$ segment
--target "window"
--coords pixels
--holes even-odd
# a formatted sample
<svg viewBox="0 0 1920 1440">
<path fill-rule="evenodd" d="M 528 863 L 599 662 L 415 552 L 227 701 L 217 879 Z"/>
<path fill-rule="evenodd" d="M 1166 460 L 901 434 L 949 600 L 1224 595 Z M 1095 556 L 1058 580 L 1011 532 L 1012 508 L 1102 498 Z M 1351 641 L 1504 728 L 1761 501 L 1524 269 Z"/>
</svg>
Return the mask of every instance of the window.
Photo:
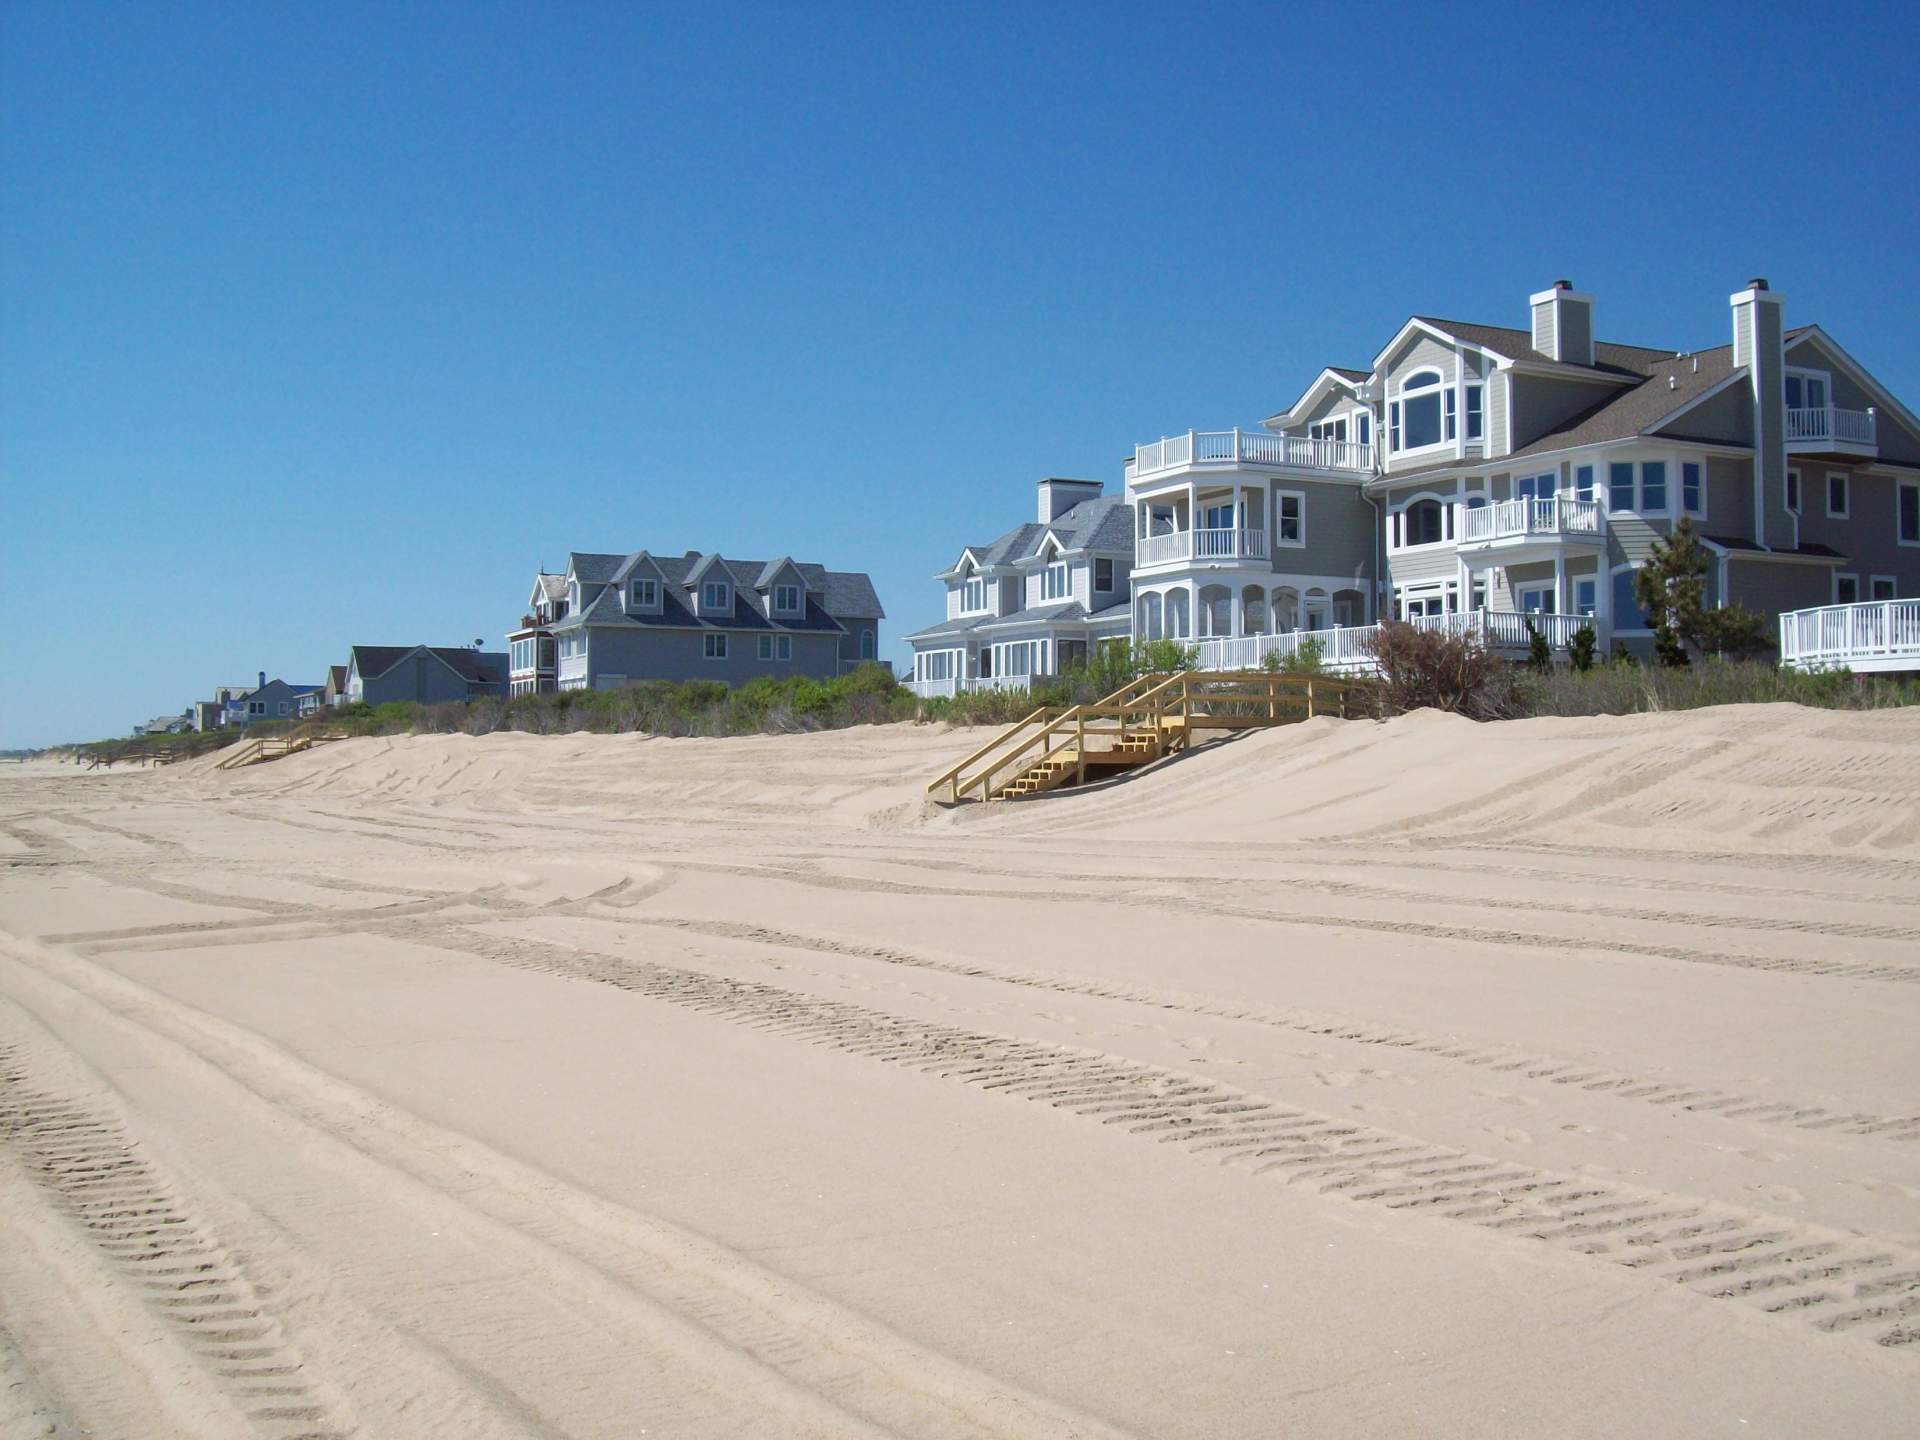
<svg viewBox="0 0 1920 1440">
<path fill-rule="evenodd" d="M 1900 545 L 1920 545 L 1920 481 L 1902 481 L 1898 484 L 1896 505 L 1897 511 L 1897 540 Z"/>
<path fill-rule="evenodd" d="M 1230 502 L 1223 504 L 1212 504 L 1205 507 L 1202 512 L 1203 520 L 1202 528 L 1213 530 L 1229 530 L 1235 527 L 1236 522 L 1234 505 Z"/>
<path fill-rule="evenodd" d="M 1370 412 L 1361 412 L 1355 415 L 1357 440 L 1360 444 L 1371 444 L 1372 440 L 1371 429 L 1371 421 L 1372 417 Z"/>
<path fill-rule="evenodd" d="M 1113 592 L 1113 560 L 1109 558 L 1096 558 L 1093 563 L 1093 590 L 1096 594 Z"/>
<path fill-rule="evenodd" d="M 948 679 L 953 677 L 953 659 L 956 652 L 943 650 L 922 653 L 916 656 L 916 673 L 918 679 L 935 681 Z"/>
<path fill-rule="evenodd" d="M 984 578 L 973 577 L 965 580 L 962 587 L 962 613 L 977 613 L 986 610 L 986 584 Z"/>
<path fill-rule="evenodd" d="M 248 715 L 264 716 L 266 712 L 266 707 L 265 702 L 253 701 L 249 701 L 247 705 L 247 711 Z"/>
<path fill-rule="evenodd" d="M 1848 476 L 1845 472 L 1834 472 L 1827 475 L 1827 515 L 1831 518 L 1848 518 L 1849 507 Z"/>
<path fill-rule="evenodd" d="M 1276 536 L 1278 544 L 1296 546 L 1304 545 L 1304 496 L 1298 493 L 1286 492 L 1275 492 L 1276 516 Z"/>
<path fill-rule="evenodd" d="M 1521 477 L 1515 481 L 1515 498 L 1526 500 L 1547 500 L 1555 497 L 1558 485 L 1558 472 L 1548 472 L 1536 475 Z"/>
<path fill-rule="evenodd" d="M 1338 419 L 1309 424 L 1309 438 L 1313 440 L 1344 442 L 1348 439 L 1348 418 L 1342 417 Z"/>
<path fill-rule="evenodd" d="M 876 658 L 877 652 L 877 641 L 875 629 L 864 627 L 860 633 L 860 655 L 863 660 L 872 660 Z"/>
<path fill-rule="evenodd" d="M 730 586 L 724 581 L 708 581 L 703 583 L 701 590 L 701 604 L 704 609 L 712 611 L 725 611 L 731 608 Z"/>
<path fill-rule="evenodd" d="M 1445 613 L 1445 601 L 1439 591 L 1433 593 L 1416 595 L 1403 593 L 1401 600 L 1402 618 L 1408 620 L 1426 616 L 1437 616 Z"/>
<path fill-rule="evenodd" d="M 1466 388 L 1466 404 L 1467 418 L 1466 439 L 1473 440 L 1484 438 L 1484 422 L 1483 385 L 1471 385 Z"/>
<path fill-rule="evenodd" d="M 1801 512 L 1800 473 L 1796 470 L 1788 470 L 1786 477 L 1786 509 L 1797 515 Z"/>
<path fill-rule="evenodd" d="M 1444 392 L 1444 438 L 1448 441 L 1453 441 L 1457 435 L 1457 391 L 1450 388 Z"/>
<path fill-rule="evenodd" d="M 1597 581 L 1591 578 L 1577 579 L 1573 582 L 1573 608 L 1575 614 L 1586 617 L 1593 617 L 1596 613 Z"/>
<path fill-rule="evenodd" d="M 1065 562 L 1056 561 L 1046 566 L 1041 577 L 1041 596 L 1044 601 L 1055 601 L 1068 598 L 1070 592 L 1069 587 L 1068 568 Z"/>
<path fill-rule="evenodd" d="M 278 715 L 285 716 L 290 713 L 290 708 L 288 702 L 283 701 L 277 704 Z"/>
<path fill-rule="evenodd" d="M 1632 463 L 1614 462 L 1609 465 L 1609 504 L 1612 508 L 1630 510 L 1635 508 L 1634 469 Z"/>
<path fill-rule="evenodd" d="M 1667 509 L 1667 482 L 1665 461 L 1642 462 L 1640 480 L 1640 509 L 1644 512 L 1659 512 Z"/>
<path fill-rule="evenodd" d="M 1581 465 L 1574 468 L 1573 498 L 1582 501 L 1592 501 L 1595 497 L 1595 467 L 1591 465 Z"/>
<path fill-rule="evenodd" d="M 1896 579 L 1891 576 L 1875 575 L 1870 579 L 1870 599 L 1874 601 L 1890 601 L 1896 598 Z"/>
<path fill-rule="evenodd" d="M 1824 373 L 1808 372 L 1788 372 L 1784 378 L 1785 399 L 1788 409 L 1824 409 L 1827 405 L 1827 377 Z"/>
<path fill-rule="evenodd" d="M 652 609 L 658 605 L 658 581 L 651 579 L 636 579 L 630 585 L 630 603 L 634 609 Z"/>
<path fill-rule="evenodd" d="M 1698 515 L 1704 513 L 1704 499 L 1702 465 L 1697 462 L 1683 462 L 1681 466 L 1682 474 L 1682 510 L 1688 513 Z"/>
<path fill-rule="evenodd" d="M 786 635 L 763 635 L 758 638 L 759 658 L 764 661 L 790 661 L 792 657 L 792 638 Z"/>
<path fill-rule="evenodd" d="M 1521 613 L 1529 615 L 1551 613 L 1553 609 L 1553 590 L 1551 586 L 1536 586 L 1517 587 L 1516 592 L 1520 607 Z"/>
<path fill-rule="evenodd" d="M 1437 500 L 1422 499 L 1408 506 L 1403 515 L 1403 546 L 1413 546 L 1438 543 L 1443 539 L 1443 507 Z"/>
<path fill-rule="evenodd" d="M 1860 598 L 1860 587 L 1858 574 L 1836 573 L 1834 579 L 1834 603 L 1841 605 L 1849 605 L 1858 603 Z"/>
<path fill-rule="evenodd" d="M 796 613 L 801 609 L 799 587 L 791 584 L 775 585 L 773 592 L 775 609 L 779 612 L 789 614 Z"/>
<path fill-rule="evenodd" d="M 719 633 L 709 633 L 703 636 L 705 659 L 717 659 L 728 658 L 728 635 Z"/>
<path fill-rule="evenodd" d="M 1411 451 L 1442 443 L 1442 404 L 1439 372 L 1425 369 L 1410 376 L 1401 386 L 1400 397 L 1390 408 L 1390 425 L 1393 449 Z"/>
</svg>

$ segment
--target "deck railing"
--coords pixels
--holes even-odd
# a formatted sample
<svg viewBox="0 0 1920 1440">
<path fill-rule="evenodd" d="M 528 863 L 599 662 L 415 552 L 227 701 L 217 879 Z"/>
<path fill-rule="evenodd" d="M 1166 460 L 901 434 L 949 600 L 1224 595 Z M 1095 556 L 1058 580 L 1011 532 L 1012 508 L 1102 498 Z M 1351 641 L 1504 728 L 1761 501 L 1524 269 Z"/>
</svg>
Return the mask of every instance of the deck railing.
<svg viewBox="0 0 1920 1440">
<path fill-rule="evenodd" d="M 1788 408 L 1785 413 L 1785 437 L 1788 442 L 1828 440 L 1873 446 L 1876 442 L 1876 415 L 1873 409 L 1858 411 L 1831 406 Z"/>
<path fill-rule="evenodd" d="M 1524 650 L 1531 646 L 1530 622 L 1554 650 L 1568 648 L 1572 635 L 1585 625 L 1595 625 L 1592 617 L 1557 613 L 1478 610 L 1449 615 L 1414 617 L 1410 622 L 1418 628 L 1474 635 L 1489 649 Z"/>
<path fill-rule="evenodd" d="M 1136 540 L 1136 568 L 1195 560 L 1267 560 L 1270 553 L 1268 536 L 1263 529 L 1231 527 L 1173 531 Z"/>
<path fill-rule="evenodd" d="M 1779 655 L 1781 663 L 1803 669 L 1842 668 L 1875 671 L 1920 669 L 1920 598 L 1812 608 L 1783 614 L 1779 618 Z"/>
<path fill-rule="evenodd" d="M 1600 502 L 1561 496 L 1524 498 L 1461 511 L 1460 539 L 1462 543 L 1531 536 L 1573 536 L 1600 537 L 1606 532 Z"/>
<path fill-rule="evenodd" d="M 1267 431 L 1234 429 L 1225 431 L 1192 431 L 1136 446 L 1133 467 L 1134 478 L 1185 465 L 1234 466 L 1250 465 L 1294 469 L 1371 473 L 1374 467 L 1374 446 L 1358 442 L 1280 436 Z"/>
<path fill-rule="evenodd" d="M 965 692 L 985 690 L 1001 690 L 1011 692 L 1027 692 L 1035 676 L 1015 675 L 979 677 L 950 676 L 936 679 L 908 679 L 900 683 L 912 693 L 922 699 L 949 697 Z"/>
<path fill-rule="evenodd" d="M 1358 671 L 1372 668 L 1369 639 L 1378 627 L 1369 625 L 1306 630 L 1274 634 L 1202 639 L 1196 644 L 1198 669 L 1212 671 L 1230 671 L 1262 668 L 1268 655 L 1278 656 L 1282 661 L 1301 652 L 1310 641 L 1318 650 L 1323 666 L 1338 671 Z"/>
</svg>

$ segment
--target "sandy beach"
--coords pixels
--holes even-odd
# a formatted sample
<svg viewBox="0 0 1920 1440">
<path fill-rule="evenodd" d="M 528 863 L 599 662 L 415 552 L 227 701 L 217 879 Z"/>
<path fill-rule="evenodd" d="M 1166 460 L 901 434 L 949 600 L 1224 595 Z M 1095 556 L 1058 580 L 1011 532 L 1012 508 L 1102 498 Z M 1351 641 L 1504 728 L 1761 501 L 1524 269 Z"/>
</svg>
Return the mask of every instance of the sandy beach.
<svg viewBox="0 0 1920 1440">
<path fill-rule="evenodd" d="M 250 769 L 92 772 L 37 762 L 0 773 L 0 1435 L 672 1437 L 1888 1436 L 1913 1430 L 1920 1378 L 1920 712 L 1833 713 L 1769 706 L 1595 720 L 1314 722 L 1227 740 L 1110 786 L 955 812 L 925 804 L 921 786 L 984 737 L 914 725 L 729 740 L 504 735 L 351 740 Z"/>
</svg>

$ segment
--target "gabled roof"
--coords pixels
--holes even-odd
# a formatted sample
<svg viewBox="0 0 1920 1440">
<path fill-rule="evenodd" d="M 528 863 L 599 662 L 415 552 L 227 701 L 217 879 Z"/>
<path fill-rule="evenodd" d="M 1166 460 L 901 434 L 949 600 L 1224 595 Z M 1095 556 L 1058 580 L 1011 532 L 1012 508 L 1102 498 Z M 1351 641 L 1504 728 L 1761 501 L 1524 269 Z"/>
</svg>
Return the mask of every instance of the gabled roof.
<svg viewBox="0 0 1920 1440">
<path fill-rule="evenodd" d="M 1637 378 L 1645 374 L 1648 366 L 1675 355 L 1675 350 L 1594 341 L 1595 361 L 1592 367 L 1558 360 L 1533 348 L 1531 331 L 1427 316 L 1414 316 L 1413 321 L 1510 360 L 1549 366 L 1576 375 L 1597 373 L 1622 378 Z M 1398 342 L 1398 335 L 1388 348 Z"/>
<path fill-rule="evenodd" d="M 783 569 L 792 569 L 796 575 L 800 574 L 799 568 L 789 555 L 765 563 L 760 569 L 753 583 L 753 588 L 763 592 L 769 589 Z M 805 578 L 802 574 L 801 579 L 805 584 Z"/>
<path fill-rule="evenodd" d="M 709 571 L 718 566 L 727 581 L 737 587 L 737 578 L 725 564 L 717 551 L 697 558 L 690 556 L 686 558 L 694 561 L 681 582 L 685 588 L 693 589 L 707 577 Z"/>
<path fill-rule="evenodd" d="M 1371 372 L 1343 367 L 1329 366 L 1323 368 L 1292 406 L 1267 418 L 1262 423 L 1270 428 L 1281 426 L 1316 402 L 1321 394 L 1331 388 L 1340 388 L 1350 392 L 1369 379 Z"/>
<path fill-rule="evenodd" d="M 1660 429 L 1667 420 L 1745 372 L 1731 365 L 1731 345 L 1680 357 L 1668 355 L 1651 364 L 1635 387 L 1610 395 L 1504 458 L 1523 458 L 1529 455 L 1629 438 Z M 1683 434 L 1669 434 L 1662 438 L 1685 439 Z"/>
<path fill-rule="evenodd" d="M 408 658 L 423 652 L 439 661 L 469 683 L 490 683 L 504 681 L 508 671 L 508 655 L 504 652 L 481 652 L 464 647 L 392 646 L 356 646 L 351 647 L 350 655 L 363 680 L 380 678 Z"/>
<path fill-rule="evenodd" d="M 641 549 L 624 556 L 574 556 L 607 563 L 590 567 L 608 583 L 625 582 L 638 570 L 648 570 L 662 578 L 664 590 L 696 586 L 701 575 L 716 567 L 738 590 L 754 590 L 758 579 L 770 563 L 757 560 L 727 560 L 718 555 L 692 551 L 680 556 L 658 555 Z M 801 577 L 811 603 L 817 603 L 827 617 L 854 619 L 882 619 L 886 616 L 868 574 L 832 571 L 816 563 L 787 561 Z M 582 612 L 604 617 L 607 612 L 599 603 L 585 604 Z M 661 617 L 646 617 L 651 624 L 664 623 Z M 671 607 L 674 597 L 668 594 L 665 604 Z M 606 596 L 616 602 L 612 608 L 618 613 L 617 597 Z M 788 628 L 799 628 L 798 621 L 789 623 Z M 771 562 L 775 570 L 783 562 Z"/>
<path fill-rule="evenodd" d="M 1055 537 L 1067 552 L 1090 550 L 1132 554 L 1134 518 L 1131 504 L 1123 497 L 1099 496 L 1080 501 L 1048 523 L 1028 522 L 1012 528 L 987 545 L 967 546 L 960 559 L 970 556 L 982 567 L 1013 565 L 1036 556 L 1048 535 Z"/>
<path fill-rule="evenodd" d="M 598 583 L 609 583 L 625 557 L 617 555 L 583 552 L 574 552 L 569 555 L 568 574 L 583 584 Z"/>
</svg>

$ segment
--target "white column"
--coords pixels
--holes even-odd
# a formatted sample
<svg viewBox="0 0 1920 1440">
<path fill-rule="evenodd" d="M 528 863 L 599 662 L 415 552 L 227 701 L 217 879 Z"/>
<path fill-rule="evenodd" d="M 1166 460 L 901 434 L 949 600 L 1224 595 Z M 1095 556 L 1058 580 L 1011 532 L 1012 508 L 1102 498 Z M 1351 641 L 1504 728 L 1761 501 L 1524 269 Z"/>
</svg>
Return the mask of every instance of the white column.
<svg viewBox="0 0 1920 1440">
<path fill-rule="evenodd" d="M 1230 634 L 1235 637 L 1245 636 L 1244 596 L 1242 587 L 1237 583 L 1232 586 L 1230 593 Z"/>
<path fill-rule="evenodd" d="M 1556 614 L 1568 614 L 1564 549 L 1556 548 L 1554 563 L 1554 578 L 1555 582 L 1554 607 Z"/>
<path fill-rule="evenodd" d="M 1191 483 L 1187 486 L 1187 502 L 1188 506 L 1187 521 L 1187 528 L 1190 533 L 1197 528 L 1197 487 Z"/>
</svg>

